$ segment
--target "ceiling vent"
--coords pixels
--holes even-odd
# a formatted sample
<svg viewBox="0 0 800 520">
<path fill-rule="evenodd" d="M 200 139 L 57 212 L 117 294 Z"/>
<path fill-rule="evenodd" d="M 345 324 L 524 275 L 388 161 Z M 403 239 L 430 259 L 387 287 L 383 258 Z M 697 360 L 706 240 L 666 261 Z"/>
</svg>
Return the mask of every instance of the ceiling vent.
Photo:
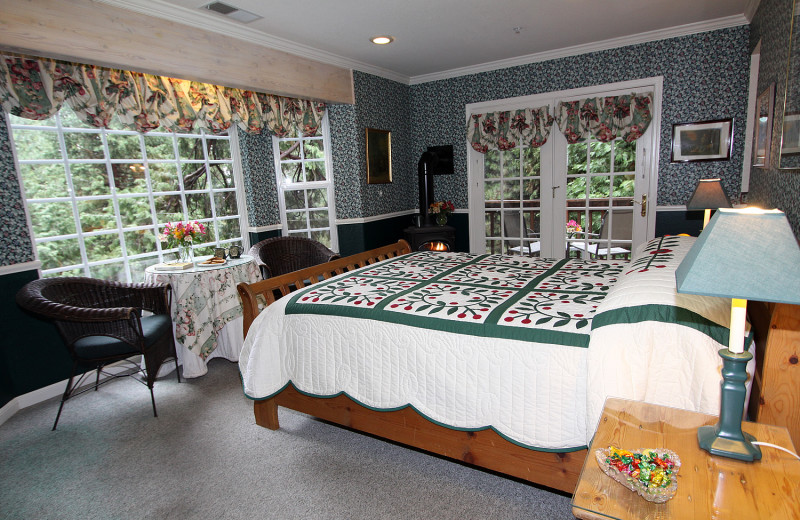
<svg viewBox="0 0 800 520">
<path fill-rule="evenodd" d="M 252 13 L 221 2 L 213 2 L 202 7 L 205 9 L 222 15 L 243 23 L 248 23 L 256 20 L 262 18 L 261 16 Z"/>
</svg>

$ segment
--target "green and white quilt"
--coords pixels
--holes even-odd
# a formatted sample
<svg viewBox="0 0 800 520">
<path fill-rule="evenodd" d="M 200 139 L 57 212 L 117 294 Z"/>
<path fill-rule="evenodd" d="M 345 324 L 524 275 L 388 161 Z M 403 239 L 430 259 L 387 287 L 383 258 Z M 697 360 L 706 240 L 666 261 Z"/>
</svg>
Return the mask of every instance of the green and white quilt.
<svg viewBox="0 0 800 520">
<path fill-rule="evenodd" d="M 587 261 L 574 259 L 562 260 L 459 253 L 416 252 L 379 263 L 315 285 L 292 296 L 286 308 L 287 314 L 323 314 L 376 320 L 461 334 L 581 347 L 587 347 L 592 318 L 598 305 L 616 281 L 627 262 Z"/>
<path fill-rule="evenodd" d="M 515 443 L 541 450 L 570 451 L 587 446 L 607 395 L 711 412 L 719 407 L 719 343 L 708 332 L 724 321 L 728 301 L 675 294 L 674 271 L 694 239 L 681 237 L 653 241 L 636 252 L 633 261 L 588 261 L 448 253 L 418 252 L 391 259 L 314 284 L 272 304 L 255 319 L 241 351 L 240 367 L 245 395 L 257 400 L 270 397 L 291 383 L 302 392 L 323 398 L 343 394 L 375 410 L 393 410 L 410 406 L 429 420 L 451 428 L 471 431 L 490 428 Z M 686 322 L 686 315 L 699 318 Z"/>
</svg>

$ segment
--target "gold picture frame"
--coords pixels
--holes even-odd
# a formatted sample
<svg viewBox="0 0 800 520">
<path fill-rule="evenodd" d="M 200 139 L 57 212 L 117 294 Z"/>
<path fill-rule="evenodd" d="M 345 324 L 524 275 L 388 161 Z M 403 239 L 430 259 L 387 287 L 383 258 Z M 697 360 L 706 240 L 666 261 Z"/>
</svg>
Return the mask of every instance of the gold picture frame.
<svg viewBox="0 0 800 520">
<path fill-rule="evenodd" d="M 366 154 L 367 184 L 384 184 L 392 182 L 391 149 L 391 131 L 366 128 Z"/>
</svg>

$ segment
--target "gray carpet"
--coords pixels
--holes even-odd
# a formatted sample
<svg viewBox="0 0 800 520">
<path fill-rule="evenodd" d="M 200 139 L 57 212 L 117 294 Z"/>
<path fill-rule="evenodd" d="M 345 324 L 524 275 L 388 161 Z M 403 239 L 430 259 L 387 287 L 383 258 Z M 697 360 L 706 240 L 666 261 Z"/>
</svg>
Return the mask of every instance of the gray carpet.
<svg viewBox="0 0 800 520">
<path fill-rule="evenodd" d="M 22 410 L 0 427 L 0 517 L 4 519 L 249 519 L 253 518 L 374 519 L 391 518 L 414 519 L 572 519 L 568 497 L 340 428 L 292 411 L 280 410 L 281 431 L 273 432 L 254 425 L 251 402 L 242 395 L 237 365 L 223 360 L 211 360 L 208 375 L 177 384 L 174 373 L 157 382 L 155 388 L 159 417 L 154 419 L 146 387 L 126 377 L 67 402 L 57 432 L 50 431 L 57 408 L 56 399 Z"/>
</svg>

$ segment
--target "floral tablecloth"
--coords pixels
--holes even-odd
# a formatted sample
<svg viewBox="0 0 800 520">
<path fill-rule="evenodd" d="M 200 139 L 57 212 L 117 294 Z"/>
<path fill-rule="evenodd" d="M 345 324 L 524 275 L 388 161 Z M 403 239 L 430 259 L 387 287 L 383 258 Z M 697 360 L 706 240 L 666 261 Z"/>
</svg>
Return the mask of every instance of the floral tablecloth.
<svg viewBox="0 0 800 520">
<path fill-rule="evenodd" d="M 242 343 L 242 306 L 236 288 L 239 282 L 252 283 L 260 279 L 260 273 L 252 257 L 243 255 L 241 259 L 229 259 L 226 265 L 215 267 L 201 267 L 180 271 L 159 271 L 156 266 L 147 267 L 145 280 L 149 283 L 169 283 L 173 290 L 171 311 L 175 330 L 179 361 L 183 366 L 183 377 L 197 377 L 207 373 L 206 362 L 213 357 L 222 357 L 237 362 Z"/>
</svg>

